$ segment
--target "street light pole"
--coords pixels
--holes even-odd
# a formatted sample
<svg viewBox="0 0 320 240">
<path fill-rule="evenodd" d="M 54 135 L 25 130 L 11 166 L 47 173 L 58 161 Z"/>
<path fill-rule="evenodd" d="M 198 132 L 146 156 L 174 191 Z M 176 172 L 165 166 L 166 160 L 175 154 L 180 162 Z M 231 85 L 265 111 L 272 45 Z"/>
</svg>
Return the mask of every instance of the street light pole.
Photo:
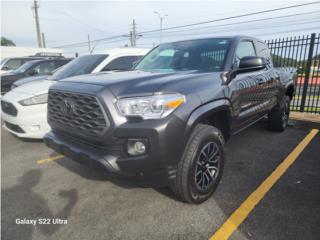
<svg viewBox="0 0 320 240">
<path fill-rule="evenodd" d="M 34 6 L 33 4 L 32 9 L 34 9 L 34 14 L 36 26 L 37 37 L 38 43 L 38 47 L 40 48 L 44 47 L 41 45 L 43 44 L 42 42 L 41 35 L 40 24 L 38 12 L 39 5 L 37 0 L 34 0 Z"/>
<path fill-rule="evenodd" d="M 163 26 L 163 22 L 164 18 L 168 16 L 167 14 L 161 16 L 159 12 L 155 11 L 153 12 L 156 14 L 157 14 L 160 20 L 160 44 L 162 42 L 162 38 Z"/>
</svg>

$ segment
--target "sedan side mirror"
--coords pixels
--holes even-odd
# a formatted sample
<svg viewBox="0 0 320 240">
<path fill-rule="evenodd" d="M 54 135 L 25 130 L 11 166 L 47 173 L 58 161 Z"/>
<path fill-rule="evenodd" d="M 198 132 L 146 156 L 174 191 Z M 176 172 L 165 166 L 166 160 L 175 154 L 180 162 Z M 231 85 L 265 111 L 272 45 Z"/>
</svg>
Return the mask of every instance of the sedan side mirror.
<svg viewBox="0 0 320 240">
<path fill-rule="evenodd" d="M 5 70 L 6 71 L 11 69 L 6 65 L 5 64 L 2 68 L 2 70 Z"/>
<path fill-rule="evenodd" d="M 237 71 L 237 73 L 241 73 L 260 70 L 266 68 L 266 62 L 265 58 L 261 57 L 253 56 L 247 56 L 240 59 L 239 67 Z"/>
</svg>

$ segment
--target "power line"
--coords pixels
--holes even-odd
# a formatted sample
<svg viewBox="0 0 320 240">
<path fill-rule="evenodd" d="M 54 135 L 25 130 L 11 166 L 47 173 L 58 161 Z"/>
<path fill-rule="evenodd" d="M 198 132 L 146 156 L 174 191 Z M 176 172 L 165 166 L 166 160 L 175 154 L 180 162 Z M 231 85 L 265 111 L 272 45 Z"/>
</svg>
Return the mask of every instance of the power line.
<svg viewBox="0 0 320 240">
<path fill-rule="evenodd" d="M 303 19 L 304 21 L 301 21 L 301 19 L 296 21 L 278 25 L 280 24 L 269 26 L 265 26 L 261 27 L 261 26 L 256 27 L 254 26 L 250 26 L 250 28 L 243 26 L 242 28 L 223 30 L 216 30 L 212 32 L 208 33 L 209 32 L 201 33 L 196 33 L 198 34 L 212 34 L 217 32 L 218 31 L 220 33 L 238 31 L 244 31 L 249 30 L 247 31 L 253 30 L 257 30 L 269 28 L 273 28 L 284 27 L 289 26 L 306 24 L 311 23 L 319 23 L 319 18 L 311 18 L 307 19 Z M 197 31 L 202 29 L 196 29 L 194 30 L 190 30 L 188 33 L 174 32 L 167 33 L 167 35 L 172 36 L 174 36 L 178 34 L 181 36 L 190 35 L 191 33 L 193 34 L 197 34 L 193 31 Z M 155 38 L 152 36 L 145 36 L 145 38 Z M 315 20 L 313 21 L 305 21 L 306 20 Z"/>
<path fill-rule="evenodd" d="M 165 28 L 161 30 L 167 30 L 181 28 L 199 25 L 205 24 L 222 21 L 238 18 L 239 18 L 256 15 L 264 13 L 266 13 L 283 10 L 300 7 L 309 5 L 318 4 L 320 3 L 320 1 L 316 1 L 318 2 L 313 2 L 295 5 L 291 5 L 291 6 L 277 8 L 260 11 L 251 13 L 244 14 L 228 17 L 217 19 L 205 21 L 200 22 L 196 23 L 189 24 L 171 27 Z M 160 29 L 156 29 L 158 30 L 152 30 L 141 32 L 141 34 L 160 31 Z"/>
<path fill-rule="evenodd" d="M 248 28 L 236 29 L 237 32 L 238 31 L 247 31 L 258 30 L 270 28 L 279 28 L 289 26 L 301 25 L 306 24 L 315 23 L 319 23 L 319 21 L 317 20 L 313 21 L 309 21 L 301 22 L 296 23 L 273 26 L 267 26 L 253 28 L 252 26 L 249 30 Z M 234 32 L 236 30 L 224 30 L 222 31 L 217 31 L 220 33 L 225 33 Z M 204 34 L 199 33 L 196 35 L 211 35 L 218 32 L 210 32 L 209 34 L 207 33 L 202 33 Z M 185 33 L 181 34 L 180 32 L 179 36 L 187 36 L 191 34 L 189 33 Z M 192 36 L 196 36 L 194 34 L 194 32 Z"/>
<path fill-rule="evenodd" d="M 106 34 L 110 34 L 110 33 L 105 31 L 101 29 L 96 27 L 89 24 L 85 21 L 83 21 L 80 19 L 74 16 L 64 9 L 63 11 L 59 10 L 55 8 L 52 9 L 57 12 L 66 17 L 68 17 L 75 22 L 79 24 L 81 24 L 96 31 Z"/>
<path fill-rule="evenodd" d="M 257 36 L 265 36 L 277 34 L 288 33 L 290 33 L 304 31 L 314 30 L 314 28 L 300 28 L 302 29 L 297 29 L 293 31 L 292 30 L 288 31 L 282 31 L 267 33 L 260 34 Z"/>
<path fill-rule="evenodd" d="M 172 27 L 164 28 L 163 31 L 174 29 L 184 28 L 187 27 L 200 25 L 205 24 L 222 21 L 239 18 L 256 15 L 266 13 L 283 10 L 288 9 L 296 8 L 309 5 L 318 4 L 320 3 L 320 1 L 316 1 L 318 2 L 313 2 L 301 4 L 282 7 L 261 11 L 250 13 L 244 14 L 228 17 L 211 20 L 194 23 L 185 25 L 176 26 Z M 119 35 L 117 35 L 109 37 L 93 40 L 92 42 L 103 41 L 110 40 L 123 37 L 123 34 Z M 79 45 L 87 44 L 87 42 L 80 42 L 78 43 L 68 44 L 60 46 L 57 46 L 57 48 L 65 48 L 74 46 Z M 157 30 L 152 30 L 140 32 L 140 34 L 142 34 L 156 32 L 160 31 L 160 29 L 155 29 Z"/>
<path fill-rule="evenodd" d="M 245 24 L 255 22 L 257 22 L 271 20 L 285 18 L 296 16 L 306 15 L 308 14 L 319 13 L 319 11 L 311 11 L 311 12 L 295 14 L 292 14 L 283 16 L 271 17 L 267 18 L 257 19 L 246 21 L 231 23 L 216 25 L 211 25 L 209 26 L 192 28 L 179 30 L 170 31 L 166 32 L 167 34 L 170 33 L 180 32 L 196 30 L 206 29 L 219 27 L 230 26 L 234 25 Z M 148 34 L 148 33 L 145 35 L 152 35 L 157 33 L 152 33 Z"/>
<path fill-rule="evenodd" d="M 90 42 L 92 43 L 108 40 L 112 40 L 114 39 L 121 38 L 124 36 L 122 35 L 115 35 L 117 36 L 113 36 L 99 39 L 93 40 Z M 86 45 L 88 43 L 86 42 L 80 42 L 78 43 L 68 44 L 60 46 L 57 46 L 57 48 L 65 48 L 82 45 Z"/>
<path fill-rule="evenodd" d="M 293 25 L 298 25 L 312 23 L 316 23 L 319 21 L 307 21 L 301 22 L 301 19 L 294 22 L 299 22 L 297 23 L 289 24 L 273 26 L 267 26 L 255 28 L 250 27 L 249 31 L 252 30 L 258 30 L 262 29 L 271 28 L 283 27 Z M 99 43 L 101 45 L 103 45 L 115 42 L 121 41 L 121 39 L 116 38 L 112 38 L 114 39 L 105 40 L 103 44 L 101 40 Z M 236 29 L 236 30 L 241 31 L 249 30 L 246 28 L 240 28 Z M 235 30 L 231 30 L 229 31 L 219 31 L 219 33 L 227 32 L 231 32 L 235 31 Z M 150 36 L 146 36 L 143 38 L 155 38 L 151 36 Z M 181 36 L 185 36 L 189 34 L 187 34 L 178 34 Z M 168 34 L 173 35 L 171 34 L 175 35 L 174 32 L 170 32 Z M 84 45 L 78 47 L 84 47 L 88 44 L 87 43 Z M 205 33 L 201 35 L 208 35 L 208 33 Z M 212 34 L 216 32 L 214 32 L 209 33 Z M 196 34 L 198 35 L 202 34 L 200 33 Z M 312 20 L 311 18 L 307 20 Z M 200 29 L 196 29 L 194 30 L 198 30 Z M 177 32 L 179 31 L 174 31 Z M 97 45 L 98 41 L 96 44 Z M 71 47 L 74 48 L 76 47 Z M 313 19 L 315 19 L 314 17 Z M 318 19 L 317 17 L 316 19 Z"/>
</svg>

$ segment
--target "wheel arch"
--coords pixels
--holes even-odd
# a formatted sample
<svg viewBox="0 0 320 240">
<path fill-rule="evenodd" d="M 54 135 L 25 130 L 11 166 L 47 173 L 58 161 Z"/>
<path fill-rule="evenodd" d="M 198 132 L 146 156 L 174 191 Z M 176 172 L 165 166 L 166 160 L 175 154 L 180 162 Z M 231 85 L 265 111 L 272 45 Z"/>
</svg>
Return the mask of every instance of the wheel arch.
<svg viewBox="0 0 320 240">
<path fill-rule="evenodd" d="M 231 111 L 230 102 L 226 99 L 221 99 L 206 104 L 201 106 L 192 112 L 187 122 L 187 129 L 186 133 L 188 137 L 196 125 L 200 123 L 205 124 L 211 125 L 219 129 L 222 133 L 225 140 L 229 138 L 230 134 L 231 120 Z"/>
<path fill-rule="evenodd" d="M 292 100 L 294 95 L 295 89 L 293 84 L 288 84 L 290 85 L 286 86 L 286 96 L 289 96 L 290 100 Z"/>
</svg>

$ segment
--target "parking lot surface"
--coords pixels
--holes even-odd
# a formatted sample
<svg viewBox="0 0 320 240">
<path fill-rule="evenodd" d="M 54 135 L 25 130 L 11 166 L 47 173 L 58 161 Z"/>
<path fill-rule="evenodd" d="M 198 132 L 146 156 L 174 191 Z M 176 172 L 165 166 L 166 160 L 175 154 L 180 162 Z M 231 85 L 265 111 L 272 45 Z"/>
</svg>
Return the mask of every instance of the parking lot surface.
<svg viewBox="0 0 320 240">
<path fill-rule="evenodd" d="M 39 141 L 22 141 L 2 130 L 2 160 L 1 176 L 2 200 L 2 235 L 3 239 L 122 239 L 209 239 L 241 204 L 272 172 L 292 151 L 310 131 L 311 127 L 298 123 L 290 127 L 284 133 L 277 133 L 266 131 L 266 123 L 262 121 L 233 137 L 226 145 L 227 160 L 221 183 L 212 198 L 200 205 L 190 205 L 175 200 L 168 189 L 141 188 L 128 179 L 109 178 L 104 172 L 89 168 L 73 161 L 59 156 Z M 318 133 L 312 140 L 293 164 L 276 183 L 229 239 L 320 239 L 320 134 Z M 17 218 L 36 219 L 43 218 L 60 219 L 59 224 L 38 225 L 16 224 Z M 62 223 L 63 220 L 67 220 L 66 224 Z"/>
</svg>

